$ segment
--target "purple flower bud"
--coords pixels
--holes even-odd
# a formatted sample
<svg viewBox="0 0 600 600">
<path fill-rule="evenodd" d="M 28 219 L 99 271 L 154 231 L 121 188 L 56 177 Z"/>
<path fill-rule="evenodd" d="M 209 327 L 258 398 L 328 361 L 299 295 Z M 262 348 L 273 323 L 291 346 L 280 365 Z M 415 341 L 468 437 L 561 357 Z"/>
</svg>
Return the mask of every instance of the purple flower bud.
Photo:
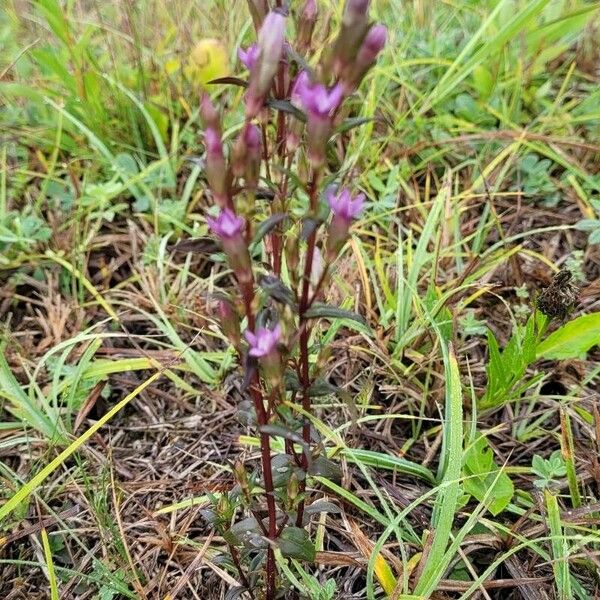
<svg viewBox="0 0 600 600">
<path fill-rule="evenodd" d="M 371 64 L 384 47 L 387 39 L 387 29 L 385 25 L 381 24 L 376 24 L 371 27 L 365 38 L 357 56 L 357 61 Z"/>
<path fill-rule="evenodd" d="M 270 89 L 284 51 L 285 31 L 285 16 L 277 11 L 271 11 L 264 20 L 258 36 L 259 55 L 251 71 L 246 98 L 246 117 L 251 118 L 256 116 L 264 104 L 264 100 Z"/>
<path fill-rule="evenodd" d="M 259 328 L 254 332 L 247 330 L 244 335 L 250 346 L 249 355 L 258 358 L 265 357 L 275 352 L 281 337 L 281 328 L 278 323 L 275 328 L 272 330 L 265 328 Z"/>
<path fill-rule="evenodd" d="M 249 123 L 244 126 L 233 148 L 232 167 L 234 175 L 238 177 L 245 176 L 245 181 L 248 188 L 255 189 L 258 183 L 261 159 L 261 136 L 260 131 L 256 125 Z"/>
<path fill-rule="evenodd" d="M 258 44 L 253 44 L 245 50 L 240 47 L 238 50 L 238 57 L 244 66 L 250 71 L 252 70 L 258 59 L 260 51 Z"/>
<path fill-rule="evenodd" d="M 331 51 L 328 55 L 325 62 L 325 71 L 328 72 L 332 69 L 336 75 L 341 74 L 353 61 L 367 32 L 369 24 L 368 14 L 369 0 L 347 0 L 343 12 L 341 29 L 338 37 Z"/>
<path fill-rule="evenodd" d="M 207 180 L 217 203 L 221 206 L 226 206 L 228 202 L 228 180 L 227 165 L 224 156 L 222 143 L 219 131 L 210 125 L 205 132 L 206 159 L 205 170 Z"/>
<path fill-rule="evenodd" d="M 206 129 L 212 129 L 220 135 L 220 117 L 218 112 L 214 106 L 208 94 L 203 94 L 200 103 L 200 114 L 203 124 Z"/>
<path fill-rule="evenodd" d="M 247 147 L 250 152 L 260 152 L 262 140 L 261 139 L 261 134 L 259 128 L 255 125 L 249 122 L 244 129 L 243 134 L 245 142 Z"/>
<path fill-rule="evenodd" d="M 360 215 L 364 207 L 365 195 L 361 193 L 357 195 L 353 198 L 348 188 L 342 188 L 337 194 L 331 189 L 327 190 L 326 197 L 331 210 L 335 216 L 348 222 L 349 223 Z"/>
<path fill-rule="evenodd" d="M 359 216 L 363 209 L 365 197 L 364 194 L 359 194 L 353 198 L 350 192 L 347 188 L 343 188 L 336 194 L 333 189 L 329 189 L 326 194 L 328 203 L 333 213 L 333 218 L 328 231 L 328 237 L 326 245 L 327 257 L 329 261 L 333 261 L 346 241 L 352 220 Z"/>
<path fill-rule="evenodd" d="M 248 0 L 248 4 L 250 13 L 256 30 L 258 31 L 269 10 L 267 0 Z"/>
<path fill-rule="evenodd" d="M 384 47 L 387 39 L 387 28 L 381 24 L 376 24 L 371 27 L 364 39 L 357 55 L 354 61 L 346 67 L 341 77 L 344 87 L 345 94 L 351 93 L 360 83 L 367 72 L 375 62 L 378 55 Z"/>
<path fill-rule="evenodd" d="M 222 154 L 223 150 L 221 138 L 219 132 L 212 127 L 208 127 L 205 132 L 205 145 L 207 153 L 212 154 Z"/>
<path fill-rule="evenodd" d="M 324 261 L 323 256 L 321 252 L 317 246 L 314 249 L 312 266 L 311 271 L 310 278 L 310 282 L 313 288 L 316 288 L 323 274 L 324 270 Z"/>
<path fill-rule="evenodd" d="M 271 63 L 278 64 L 282 55 L 285 38 L 285 32 L 286 18 L 281 12 L 275 11 L 270 11 L 264 21 L 258 35 L 258 44 L 263 59 Z"/>
<path fill-rule="evenodd" d="M 243 218 L 237 216 L 233 211 L 228 208 L 224 208 L 216 218 L 207 217 L 206 220 L 212 232 L 223 241 L 241 237 L 241 234 L 244 228 L 245 222 Z"/>
<path fill-rule="evenodd" d="M 360 19 L 364 18 L 367 16 L 369 5 L 369 0 L 347 0 L 344 8 L 343 17 L 344 21 L 347 22 L 353 23 Z"/>
<path fill-rule="evenodd" d="M 298 43 L 301 48 L 309 48 L 317 18 L 317 7 L 316 0 L 305 0 L 304 6 L 300 15 L 298 22 L 298 28 L 297 39 Z"/>
<path fill-rule="evenodd" d="M 316 0 L 306 0 L 302 12 L 302 18 L 314 21 L 317 17 L 317 5 Z"/>
<path fill-rule="evenodd" d="M 223 333 L 224 333 L 234 346 L 239 346 L 240 338 L 240 330 L 239 315 L 228 300 L 220 299 L 218 306 L 219 319 Z"/>
</svg>

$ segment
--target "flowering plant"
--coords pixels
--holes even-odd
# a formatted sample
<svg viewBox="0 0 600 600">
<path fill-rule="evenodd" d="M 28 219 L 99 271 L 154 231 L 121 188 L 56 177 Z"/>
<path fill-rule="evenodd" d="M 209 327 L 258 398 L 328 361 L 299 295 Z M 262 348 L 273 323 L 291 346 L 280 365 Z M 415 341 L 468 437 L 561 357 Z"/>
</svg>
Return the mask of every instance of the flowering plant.
<svg viewBox="0 0 600 600">
<path fill-rule="evenodd" d="M 266 600 L 274 599 L 282 584 L 277 581 L 275 550 L 285 557 L 313 560 L 315 552 L 307 531 L 307 478 L 318 473 L 334 479 L 340 470 L 325 456 L 311 423 L 311 401 L 324 360 L 310 360 L 319 349 L 310 345 L 316 319 L 350 315 L 320 302 L 334 263 L 348 239 L 353 221 L 361 214 L 366 198 L 349 187 L 325 186 L 325 179 L 336 179 L 329 174 L 328 143 L 341 119 L 340 109 L 374 63 L 386 40 L 386 27 L 368 21 L 368 0 L 346 0 L 337 40 L 316 65 L 311 66 L 314 31 L 318 16 L 316 0 L 306 0 L 296 11 L 296 45 L 286 38 L 290 16 L 279 0 L 272 7 L 267 0 L 247 0 L 257 33 L 257 43 L 237 52 L 241 63 L 249 73 L 244 99 L 245 119 L 228 152 L 222 134 L 220 114 L 207 95 L 202 98 L 200 110 L 204 126 L 206 178 L 219 214 L 207 218 L 209 229 L 219 239 L 235 279 L 235 294 L 218 302 L 222 329 L 235 348 L 245 371 L 244 386 L 248 399 L 240 409 L 246 422 L 257 429 L 261 452 L 261 467 L 251 476 L 239 461 L 233 469 L 239 485 L 234 491 L 222 495 L 209 515 L 226 541 L 244 590 L 264 589 Z M 290 207 L 292 197 L 308 198 L 301 215 Z M 323 218 L 321 196 L 326 199 L 332 218 Z M 281 454 L 274 453 L 275 439 L 281 440 Z"/>
</svg>

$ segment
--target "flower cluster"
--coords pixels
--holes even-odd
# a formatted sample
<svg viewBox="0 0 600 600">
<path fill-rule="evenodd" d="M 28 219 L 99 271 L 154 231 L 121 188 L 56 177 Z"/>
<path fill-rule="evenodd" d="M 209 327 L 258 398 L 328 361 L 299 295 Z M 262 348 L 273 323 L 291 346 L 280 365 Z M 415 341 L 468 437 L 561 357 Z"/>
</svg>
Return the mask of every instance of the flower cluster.
<svg viewBox="0 0 600 600">
<path fill-rule="evenodd" d="M 245 588 L 263 586 L 266 600 L 273 600 L 278 583 L 273 549 L 286 527 L 302 528 L 307 520 L 304 512 L 310 463 L 317 458 L 320 446 L 314 446 L 310 423 L 312 385 L 326 361 L 309 355 L 316 346 L 308 343 L 316 324 L 311 307 L 323 298 L 332 267 L 348 239 L 352 225 L 364 208 L 365 196 L 341 185 L 323 188 L 327 176 L 330 138 L 344 117 L 344 102 L 354 93 L 386 43 L 386 27 L 368 21 L 369 0 L 346 0 L 339 35 L 317 65 L 311 61 L 319 15 L 316 0 L 306 0 L 297 8 L 295 28 L 288 27 L 289 14 L 282 8 L 270 9 L 270 0 L 247 0 L 258 41 L 237 51 L 248 78 L 244 97 L 244 121 L 240 123 L 231 145 L 224 137 L 220 114 L 206 94 L 201 101 L 200 112 L 204 128 L 205 176 L 218 213 L 205 219 L 211 232 L 219 240 L 236 282 L 230 295 L 217 301 L 222 331 L 234 347 L 245 370 L 244 385 L 253 412 L 248 421 L 257 425 L 261 447 L 262 505 L 244 466 L 237 463 L 234 470 L 249 514 L 267 513 L 266 523 L 259 523 L 256 535 L 239 538 L 223 524 L 231 522 L 235 511 L 229 512 L 231 497 L 220 499 L 222 533 L 228 544 Z M 243 569 L 238 549 L 251 537 L 253 553 L 259 548 L 265 569 Z M 302 448 L 289 441 L 285 454 L 273 456 L 269 431 L 289 431 L 288 440 L 302 440 Z M 302 415 L 291 415 L 280 408 L 296 395 L 303 408 Z M 323 223 L 319 204 L 323 193 L 332 217 Z M 288 465 L 285 478 L 274 468 L 274 462 Z M 296 31 L 296 41 L 285 38 L 288 30 Z M 304 208 L 298 205 L 299 198 L 309 198 Z"/>
</svg>

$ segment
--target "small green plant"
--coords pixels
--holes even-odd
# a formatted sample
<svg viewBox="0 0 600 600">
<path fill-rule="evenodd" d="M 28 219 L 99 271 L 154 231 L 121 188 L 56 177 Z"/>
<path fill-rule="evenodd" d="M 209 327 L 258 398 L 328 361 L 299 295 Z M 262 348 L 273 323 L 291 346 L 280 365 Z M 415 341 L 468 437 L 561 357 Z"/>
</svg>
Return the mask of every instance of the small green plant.
<svg viewBox="0 0 600 600">
<path fill-rule="evenodd" d="M 591 245 L 600 244 L 600 199 L 592 199 L 591 203 L 597 215 L 597 218 L 589 218 L 580 220 L 576 225 L 576 228 L 581 231 L 588 233 L 588 243 Z"/>
<path fill-rule="evenodd" d="M 535 381 L 525 377 L 528 366 L 536 360 L 536 351 L 539 341 L 540 323 L 543 316 L 535 311 L 524 326 L 516 324 L 511 337 L 505 348 L 501 351 L 496 338 L 492 332 L 488 330 L 488 345 L 489 357 L 486 369 L 487 375 L 487 384 L 485 392 L 480 401 L 480 408 L 493 408 L 501 405 L 518 396 Z"/>
<path fill-rule="evenodd" d="M 527 198 L 541 199 L 545 205 L 554 206 L 559 202 L 560 194 L 555 183 L 550 175 L 553 162 L 546 158 L 542 159 L 535 153 L 531 153 L 524 156 L 519 162 L 518 175 L 519 180 L 514 189 L 520 189 Z"/>
<path fill-rule="evenodd" d="M 566 465 L 559 449 L 552 453 L 550 457 L 546 459 L 536 454 L 532 460 L 532 472 L 539 477 L 534 481 L 534 485 L 541 489 L 551 488 L 561 483 L 557 480 L 566 476 Z"/>
</svg>

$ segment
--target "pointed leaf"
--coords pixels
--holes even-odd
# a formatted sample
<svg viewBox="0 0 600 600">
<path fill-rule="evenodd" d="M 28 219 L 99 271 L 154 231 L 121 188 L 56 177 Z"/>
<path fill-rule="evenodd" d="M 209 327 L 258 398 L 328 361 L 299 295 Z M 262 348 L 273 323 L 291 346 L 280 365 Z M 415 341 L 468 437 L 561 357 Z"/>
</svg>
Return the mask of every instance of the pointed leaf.
<svg viewBox="0 0 600 600">
<path fill-rule="evenodd" d="M 308 318 L 323 318 L 331 320 L 340 319 L 348 319 L 356 321 L 366 326 L 366 320 L 360 315 L 355 312 L 324 304 L 316 303 L 304 314 Z"/>
<path fill-rule="evenodd" d="M 265 236 L 273 231 L 277 226 L 285 221 L 288 217 L 288 215 L 284 213 L 275 213 L 265 220 L 261 222 L 257 228 L 252 240 L 251 245 L 254 246 L 260 242 Z"/>
</svg>

